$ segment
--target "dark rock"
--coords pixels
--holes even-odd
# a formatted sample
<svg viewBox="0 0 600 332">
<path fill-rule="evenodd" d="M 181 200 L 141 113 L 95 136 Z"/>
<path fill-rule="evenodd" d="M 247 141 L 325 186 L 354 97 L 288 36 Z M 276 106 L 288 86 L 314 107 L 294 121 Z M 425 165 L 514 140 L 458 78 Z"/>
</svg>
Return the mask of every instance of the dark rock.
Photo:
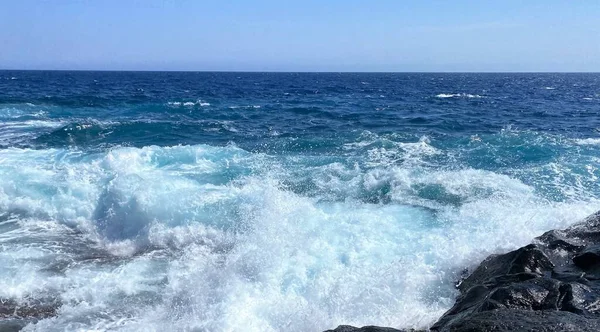
<svg viewBox="0 0 600 332">
<path fill-rule="evenodd" d="M 55 301 L 51 300 L 29 299 L 17 302 L 17 301 L 10 299 L 0 299 L 0 319 L 12 317 L 21 318 L 46 318 L 55 315 L 57 310 L 60 305 Z"/>
<path fill-rule="evenodd" d="M 591 245 L 586 247 L 582 252 L 573 258 L 575 265 L 583 269 L 588 269 L 600 263 L 600 245 Z"/>
<path fill-rule="evenodd" d="M 467 319 L 456 321 L 440 330 L 445 331 L 478 332 L 507 331 L 555 332 L 597 332 L 600 322 L 596 319 L 588 319 L 573 313 L 562 311 L 534 311 L 518 309 L 507 309 L 505 310 L 495 310 L 476 313 L 470 316 Z"/>
<path fill-rule="evenodd" d="M 0 331 L 5 332 L 14 332 L 21 331 L 29 322 L 24 320 L 8 319 L 0 319 Z"/>
<path fill-rule="evenodd" d="M 365 326 L 360 328 L 347 325 L 341 325 L 336 328 L 336 329 L 324 331 L 327 332 L 406 332 L 415 331 L 413 330 L 400 330 L 392 328 L 387 327 L 369 326 Z"/>
<path fill-rule="evenodd" d="M 568 239 L 575 241 L 582 241 L 582 243 L 587 244 L 591 243 L 596 244 L 600 244 L 600 210 L 594 214 L 588 217 L 581 222 L 574 225 L 563 231 Z"/>
<path fill-rule="evenodd" d="M 563 286 L 561 291 L 564 295 L 561 306 L 562 310 L 579 314 L 587 317 L 600 318 L 600 295 L 597 288 L 593 289 L 585 285 L 578 283 L 570 283 Z"/>
<path fill-rule="evenodd" d="M 545 233 L 533 241 L 544 244 L 550 249 L 560 249 L 570 251 L 577 251 L 582 249 L 585 245 L 582 240 L 567 237 L 564 231 L 556 230 L 552 230 Z"/>
<path fill-rule="evenodd" d="M 469 275 L 456 284 L 460 293 L 453 307 L 449 310 L 431 327 L 431 331 L 566 331 L 600 331 L 600 211 L 567 229 L 550 231 L 537 238 L 529 245 L 505 254 L 489 256 Z M 349 326 L 340 326 L 333 332 L 399 331 L 393 329 L 378 327 L 357 328 Z"/>
<path fill-rule="evenodd" d="M 503 255 L 490 256 L 479 265 L 458 287 L 461 293 L 453 307 L 447 312 L 430 328 L 435 331 L 600 331 L 600 213 L 596 213 L 585 220 L 565 230 L 550 231 L 535 239 L 532 244 Z"/>
<path fill-rule="evenodd" d="M 532 244 L 506 254 L 491 256 L 484 260 L 475 271 L 460 284 L 459 289 L 464 292 L 474 285 L 481 284 L 491 279 L 516 274 L 523 274 L 523 276 L 532 276 L 530 277 L 540 276 L 544 273 L 551 271 L 554 265 L 542 250 L 539 249 L 537 245 Z"/>
<path fill-rule="evenodd" d="M 495 309 L 492 305 L 487 305 L 488 301 L 499 305 L 499 308 L 518 308 L 532 310 L 557 310 L 559 305 L 559 300 L 562 299 L 560 289 L 561 283 L 555 280 L 547 278 L 537 278 L 527 281 L 518 283 L 514 283 L 501 287 L 495 288 L 483 302 L 483 306 L 491 309 Z"/>
<path fill-rule="evenodd" d="M 56 315 L 57 311 L 61 304 L 57 299 L 45 298 L 40 299 L 28 298 L 17 301 L 13 299 L 0 298 L 0 331 L 5 332 L 20 331 L 27 325 L 31 323 L 36 323 L 38 320 L 50 317 Z"/>
</svg>

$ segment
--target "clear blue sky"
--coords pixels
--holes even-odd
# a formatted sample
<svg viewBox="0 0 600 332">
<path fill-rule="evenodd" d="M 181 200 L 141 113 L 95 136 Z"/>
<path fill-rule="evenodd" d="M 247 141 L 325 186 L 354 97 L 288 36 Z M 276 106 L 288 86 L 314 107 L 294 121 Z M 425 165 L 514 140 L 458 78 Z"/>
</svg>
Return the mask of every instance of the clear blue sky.
<svg viewBox="0 0 600 332">
<path fill-rule="evenodd" d="M 259 0 L 255 1 L 171 0 L 0 0 L 0 69 L 176 70 L 321 71 L 600 71 L 600 0 L 559 1 L 515 0 L 489 1 L 322 0 L 290 1 Z"/>
</svg>

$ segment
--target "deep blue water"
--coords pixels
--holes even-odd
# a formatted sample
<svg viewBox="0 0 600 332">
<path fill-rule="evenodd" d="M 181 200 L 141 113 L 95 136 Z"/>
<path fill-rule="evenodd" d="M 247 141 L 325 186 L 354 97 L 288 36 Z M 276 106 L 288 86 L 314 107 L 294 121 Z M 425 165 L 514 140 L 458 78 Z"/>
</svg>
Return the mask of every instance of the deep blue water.
<svg viewBox="0 0 600 332">
<path fill-rule="evenodd" d="M 49 331 L 86 329 L 129 330 L 197 329 L 211 331 L 318 331 L 344 324 L 425 328 L 452 305 L 456 292 L 452 286 L 464 268 L 472 267 L 488 254 L 514 248 L 549 229 L 566 226 L 600 208 L 600 74 L 245 73 L 0 71 L 0 299 L 10 299 L 25 306 L 34 299 L 58 307 L 57 315 L 36 322 L 10 317 L 30 330 Z"/>
<path fill-rule="evenodd" d="M 233 142 L 248 150 L 284 152 L 303 150 L 329 151 L 341 143 L 355 139 L 365 130 L 378 134 L 403 134 L 409 139 L 423 134 L 442 139 L 478 134 L 493 134 L 509 126 L 522 131 L 540 131 L 576 137 L 594 137 L 600 125 L 600 109 L 599 96 L 600 74 L 499 74 L 291 73 L 75 72 L 3 72 L 0 80 L 0 102 L 3 106 L 2 121 L 6 123 L 41 119 L 64 122 L 64 126 L 22 142 L 2 142 L 5 146 L 26 145 L 38 148 L 71 146 L 92 147 L 102 144 L 126 144 L 131 146 L 193 144 L 223 144 Z M 76 130 L 78 125 L 86 125 L 84 129 Z"/>
</svg>

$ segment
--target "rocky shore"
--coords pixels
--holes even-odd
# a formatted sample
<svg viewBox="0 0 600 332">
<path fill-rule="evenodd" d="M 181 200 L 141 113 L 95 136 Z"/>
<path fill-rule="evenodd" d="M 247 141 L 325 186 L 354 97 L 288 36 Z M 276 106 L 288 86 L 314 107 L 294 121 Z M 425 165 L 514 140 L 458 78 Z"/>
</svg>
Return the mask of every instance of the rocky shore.
<svg viewBox="0 0 600 332">
<path fill-rule="evenodd" d="M 19 331 L 29 323 L 34 323 L 40 319 L 51 317 L 55 315 L 61 303 L 54 299 L 26 299 L 21 302 L 17 302 L 11 299 L 0 298 L 0 332 L 14 332 Z"/>
<path fill-rule="evenodd" d="M 565 230 L 552 230 L 533 240 L 531 244 L 508 253 L 488 257 L 467 277 L 458 283 L 459 295 L 453 307 L 449 310 L 431 327 L 431 331 L 443 332 L 448 331 L 581 331 L 585 332 L 600 331 L 600 211 Z M 54 300 L 31 300 L 26 305 L 7 299 L 0 299 L 0 331 L 18 331 L 28 323 L 55 315 L 60 303 Z M 373 326 L 355 327 L 343 325 L 325 332 L 404 332 L 415 331 Z"/>
<path fill-rule="evenodd" d="M 508 253 L 488 257 L 466 278 L 459 283 L 460 294 L 452 308 L 448 311 L 431 327 L 431 331 L 587 331 L 600 331 L 600 211 L 565 230 L 552 230 L 533 240 L 531 244 Z M 360 328 L 349 326 L 341 326 L 328 332 L 396 332 L 401 330 L 383 327 L 369 326 Z"/>
</svg>

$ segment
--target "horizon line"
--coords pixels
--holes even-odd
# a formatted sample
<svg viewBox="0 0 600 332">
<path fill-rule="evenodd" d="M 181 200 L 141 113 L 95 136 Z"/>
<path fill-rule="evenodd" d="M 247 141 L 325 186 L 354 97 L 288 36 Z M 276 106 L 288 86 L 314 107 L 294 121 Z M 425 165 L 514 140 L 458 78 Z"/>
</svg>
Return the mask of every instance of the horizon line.
<svg viewBox="0 0 600 332">
<path fill-rule="evenodd" d="M 10 71 L 29 71 L 33 72 L 37 71 L 63 72 L 130 72 L 163 73 L 167 72 L 180 73 L 279 73 L 298 74 L 307 73 L 340 74 L 344 73 L 353 74 L 374 74 L 378 73 L 385 74 L 470 74 L 599 74 L 600 71 L 290 71 L 268 70 L 263 71 L 259 70 L 158 70 L 116 69 L 10 69 L 0 68 L 1 72 Z"/>
</svg>

